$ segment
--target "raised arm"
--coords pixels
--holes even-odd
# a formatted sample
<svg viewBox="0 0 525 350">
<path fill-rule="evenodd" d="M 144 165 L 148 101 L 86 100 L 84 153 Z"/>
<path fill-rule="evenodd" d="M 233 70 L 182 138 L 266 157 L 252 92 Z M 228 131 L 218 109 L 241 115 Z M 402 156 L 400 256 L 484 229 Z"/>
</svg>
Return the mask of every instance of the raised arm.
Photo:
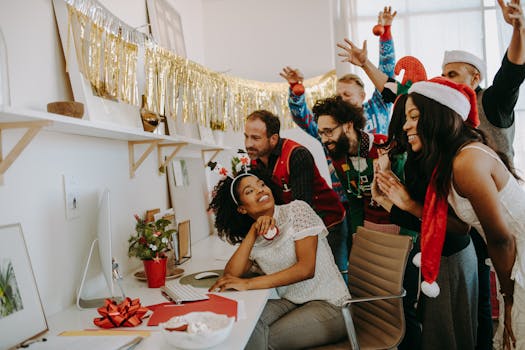
<svg viewBox="0 0 525 350">
<path fill-rule="evenodd" d="M 357 47 L 353 42 L 346 38 L 345 38 L 343 43 L 338 43 L 337 46 L 344 51 L 337 54 L 343 58 L 342 62 L 348 62 L 362 68 L 373 83 L 376 89 L 380 92 L 382 92 L 385 84 L 388 80 L 388 75 L 383 72 L 370 61 L 367 56 L 367 43 L 365 39 L 362 48 Z"/>
<path fill-rule="evenodd" d="M 382 25 L 385 31 L 380 35 L 379 42 L 379 63 L 378 67 L 380 71 L 384 73 L 389 77 L 394 77 L 394 70 L 396 62 L 393 38 L 391 32 L 391 27 L 394 19 L 397 14 L 397 10 L 392 13 L 391 7 L 387 7 L 385 6 L 383 11 L 380 12 L 378 18 L 378 23 Z"/>
<path fill-rule="evenodd" d="M 498 3 L 501 9 L 505 21 L 513 27 L 512 37 L 508 48 L 507 55 L 510 62 L 519 65 L 525 64 L 525 21 L 519 0 L 511 0 L 506 6 L 504 0 L 498 0 Z"/>
<path fill-rule="evenodd" d="M 282 77 L 290 84 L 288 104 L 294 122 L 302 129 L 320 142 L 321 142 L 318 132 L 318 127 L 313 115 L 306 103 L 304 91 L 296 90 L 294 88 L 296 84 L 302 84 L 304 77 L 300 70 L 291 68 L 292 67 L 288 67 L 284 67 L 280 75 Z"/>
</svg>

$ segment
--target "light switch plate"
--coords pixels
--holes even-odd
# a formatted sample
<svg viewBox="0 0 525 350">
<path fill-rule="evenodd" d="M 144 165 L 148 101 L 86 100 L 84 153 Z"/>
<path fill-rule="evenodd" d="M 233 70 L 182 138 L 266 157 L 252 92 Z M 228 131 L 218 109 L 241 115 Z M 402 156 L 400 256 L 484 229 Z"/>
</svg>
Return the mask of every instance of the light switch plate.
<svg viewBox="0 0 525 350">
<path fill-rule="evenodd" d="M 80 213 L 79 186 L 77 180 L 73 176 L 67 175 L 63 175 L 64 194 L 66 219 L 71 220 L 79 217 Z"/>
</svg>

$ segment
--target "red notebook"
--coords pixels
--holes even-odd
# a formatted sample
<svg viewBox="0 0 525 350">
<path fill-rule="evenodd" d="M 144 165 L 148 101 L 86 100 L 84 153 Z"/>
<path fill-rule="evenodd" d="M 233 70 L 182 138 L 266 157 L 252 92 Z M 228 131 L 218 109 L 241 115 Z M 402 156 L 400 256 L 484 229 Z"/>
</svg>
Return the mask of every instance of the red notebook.
<svg viewBox="0 0 525 350">
<path fill-rule="evenodd" d="M 173 303 L 164 303 L 147 306 L 147 308 L 153 311 L 153 313 L 148 322 L 148 326 L 157 326 L 159 323 L 167 321 L 173 317 L 187 314 L 187 313 L 199 311 L 199 312 L 206 311 L 214 312 L 218 314 L 223 314 L 229 317 L 234 317 L 237 321 L 237 301 L 224 297 L 213 294 L 208 294 L 209 298 L 208 300 L 189 302 L 178 305 Z"/>
</svg>

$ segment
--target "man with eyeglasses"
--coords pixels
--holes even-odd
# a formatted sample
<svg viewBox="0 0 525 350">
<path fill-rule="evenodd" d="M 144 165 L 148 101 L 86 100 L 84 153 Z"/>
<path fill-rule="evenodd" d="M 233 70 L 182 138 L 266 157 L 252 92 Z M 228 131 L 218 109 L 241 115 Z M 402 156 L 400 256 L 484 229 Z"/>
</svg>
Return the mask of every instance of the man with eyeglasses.
<svg viewBox="0 0 525 350">
<path fill-rule="evenodd" d="M 346 102 L 339 96 L 318 100 L 312 110 L 314 115 L 313 120 L 317 127 L 317 138 L 323 144 L 329 163 L 329 167 L 333 169 L 339 180 L 339 184 L 345 192 L 347 199 L 343 204 L 346 210 L 350 225 L 349 232 L 354 233 L 358 226 L 366 226 L 384 231 L 399 232 L 400 228 L 390 223 L 389 216 L 387 212 L 373 202 L 371 196 L 371 188 L 374 172 L 373 162 L 380 155 L 376 145 L 386 141 L 387 137 L 381 134 L 375 134 L 364 131 L 365 120 L 362 109 Z M 395 173 L 402 174 L 404 159 L 393 162 L 392 166 Z M 350 239 L 348 245 L 350 250 L 351 244 Z"/>
</svg>

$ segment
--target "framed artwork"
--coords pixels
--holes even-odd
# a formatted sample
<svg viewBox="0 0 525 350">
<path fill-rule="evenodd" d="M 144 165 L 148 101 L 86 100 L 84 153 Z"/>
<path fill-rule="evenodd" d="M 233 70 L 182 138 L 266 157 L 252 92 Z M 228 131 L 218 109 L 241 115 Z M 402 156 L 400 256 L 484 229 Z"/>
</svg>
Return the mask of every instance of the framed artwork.
<svg viewBox="0 0 525 350">
<path fill-rule="evenodd" d="M 46 321 L 28 253 L 20 223 L 0 226 L 0 239 L 2 243 L 0 247 L 0 349 L 9 348 L 17 345 L 48 330 L 48 326 Z"/>
<path fill-rule="evenodd" d="M 215 145 L 216 143 L 213 133 L 212 129 L 208 127 L 199 124 L 198 127 L 201 141 L 211 145 Z"/>
<path fill-rule="evenodd" d="M 179 14 L 171 5 L 167 0 L 147 0 L 146 2 L 151 32 L 154 39 L 162 46 L 182 57 L 186 58 L 186 51 L 182 25 L 182 22 Z"/>
<path fill-rule="evenodd" d="M 4 106 L 10 106 L 9 87 L 7 60 L 7 49 L 5 41 L 1 27 L 0 28 L 0 110 Z"/>
<path fill-rule="evenodd" d="M 171 162 L 171 164 L 173 167 L 173 173 L 175 186 L 179 187 L 182 186 L 189 186 L 189 180 L 188 171 L 186 163 L 186 161 L 182 159 L 176 159 Z"/>
<path fill-rule="evenodd" d="M 89 81 L 81 74 L 75 48 L 73 30 L 79 32 L 76 21 L 70 24 L 66 2 L 63 0 L 53 0 L 54 11 L 67 64 L 68 73 L 75 101 L 83 103 L 86 110 L 83 119 L 106 123 L 110 123 L 129 128 L 134 128 L 139 130 L 143 130 L 142 120 L 140 114 L 140 107 L 125 103 L 111 100 L 100 97 L 95 94 Z M 140 67 L 140 61 L 136 64 Z M 71 47 L 68 51 L 65 49 Z"/>
</svg>

